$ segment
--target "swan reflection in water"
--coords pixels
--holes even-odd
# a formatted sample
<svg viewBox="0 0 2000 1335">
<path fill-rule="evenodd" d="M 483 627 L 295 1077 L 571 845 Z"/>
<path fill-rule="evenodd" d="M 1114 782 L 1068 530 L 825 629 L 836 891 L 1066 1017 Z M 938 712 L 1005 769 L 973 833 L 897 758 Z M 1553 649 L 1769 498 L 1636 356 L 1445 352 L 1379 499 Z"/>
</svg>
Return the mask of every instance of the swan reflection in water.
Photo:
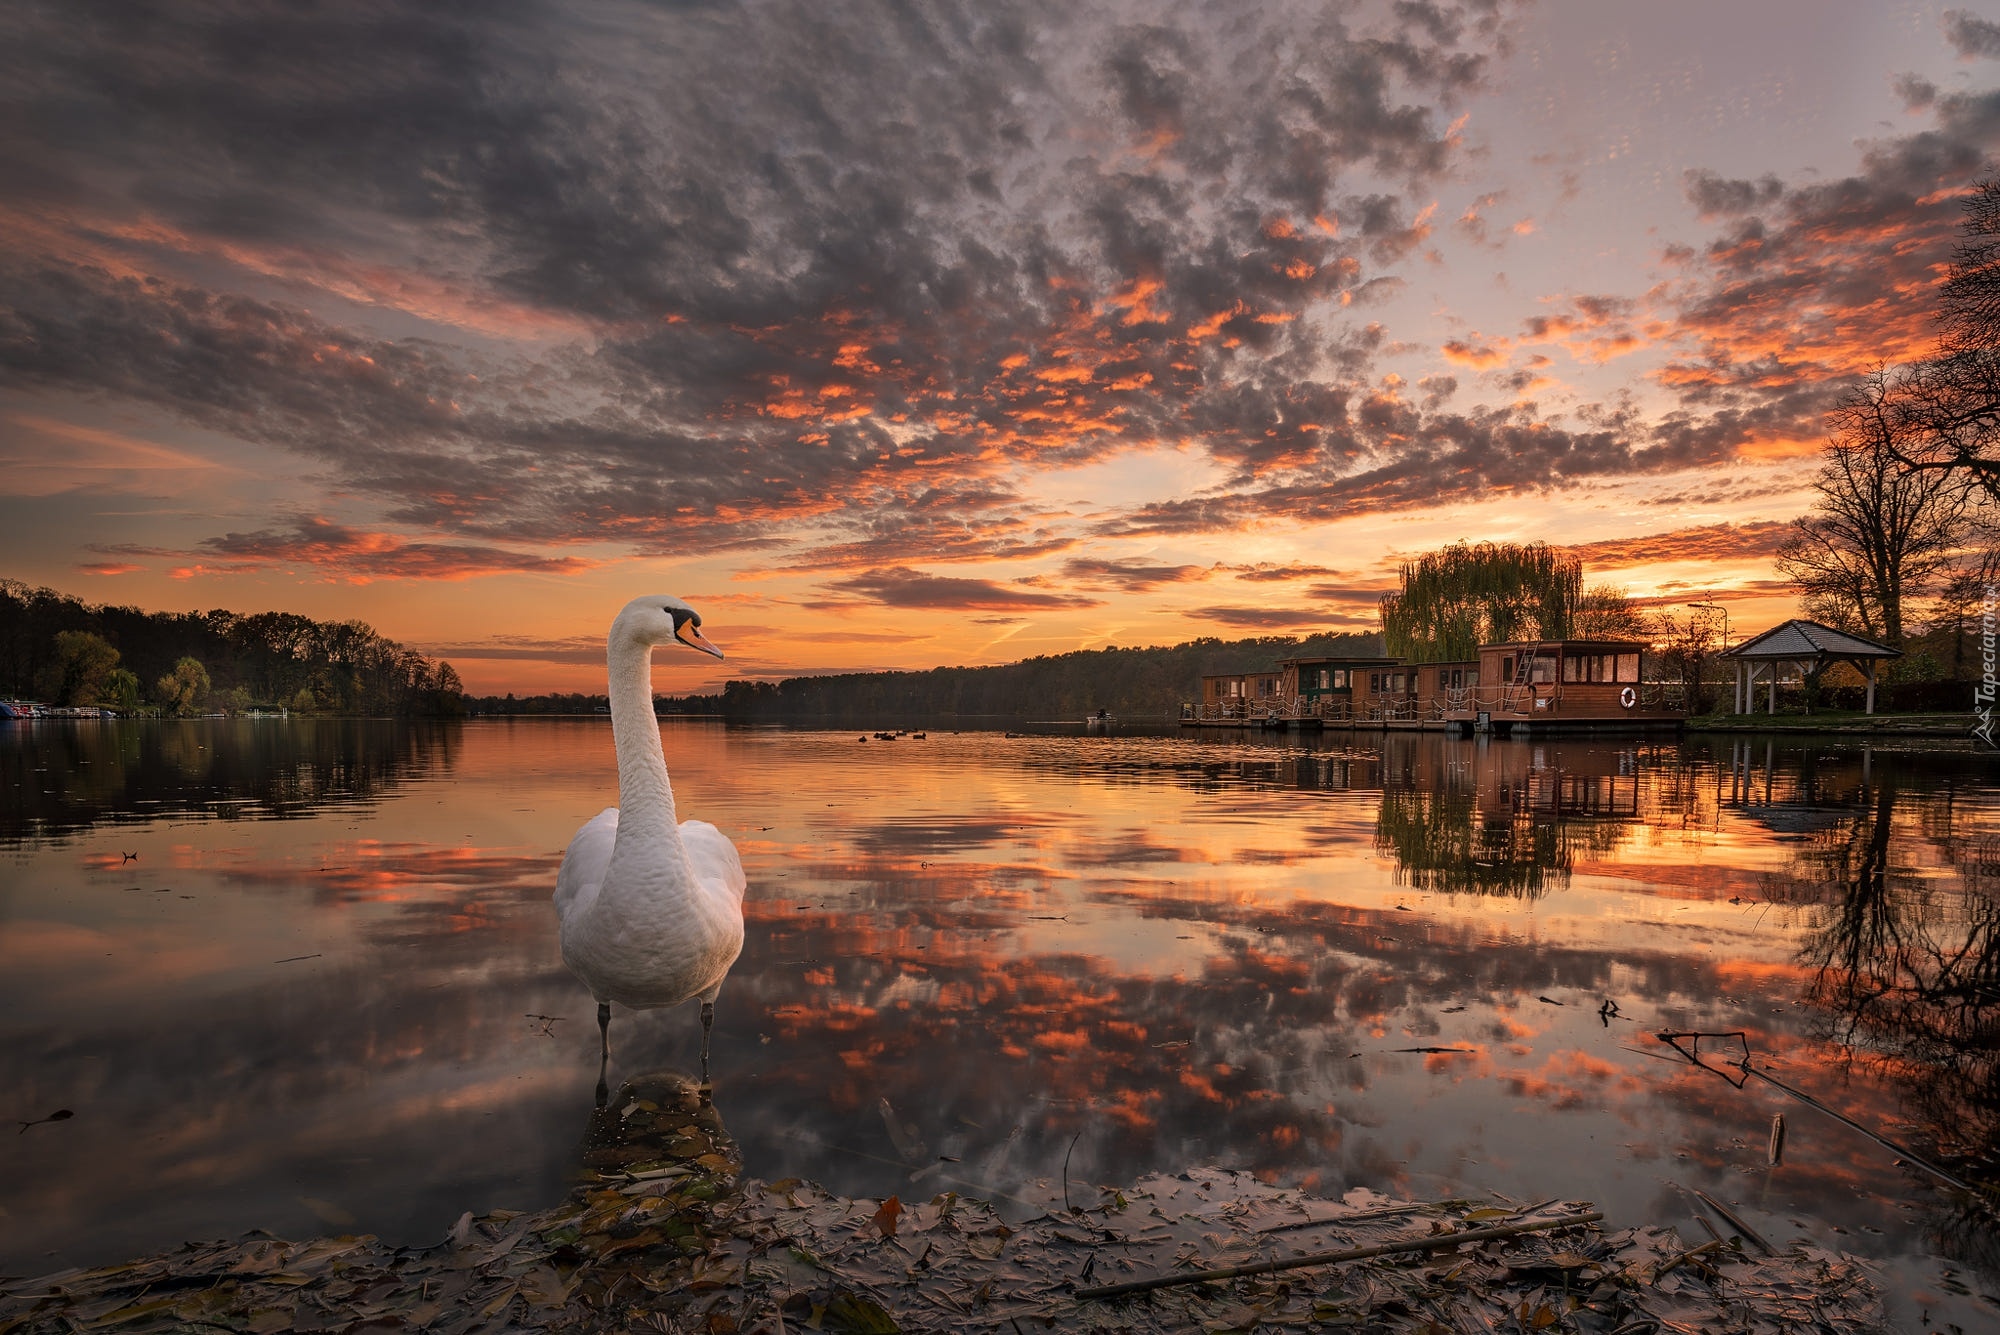
<svg viewBox="0 0 2000 1335">
<path fill-rule="evenodd" d="M 685 1169 L 733 1184 L 740 1175 L 743 1157 L 704 1085 L 677 1071 L 656 1071 L 624 1080 L 613 1097 L 600 1098 L 590 1116 L 582 1146 L 581 1165 L 585 1181 L 644 1179 L 649 1175 L 672 1176 L 675 1169 Z"/>
</svg>

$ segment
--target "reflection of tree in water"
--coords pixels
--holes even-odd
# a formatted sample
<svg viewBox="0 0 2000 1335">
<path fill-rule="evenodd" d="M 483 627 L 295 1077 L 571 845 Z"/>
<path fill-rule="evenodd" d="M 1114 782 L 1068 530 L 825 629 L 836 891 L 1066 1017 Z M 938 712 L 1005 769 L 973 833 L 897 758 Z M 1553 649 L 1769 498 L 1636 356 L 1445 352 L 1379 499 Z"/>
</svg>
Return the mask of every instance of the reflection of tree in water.
<svg viewBox="0 0 2000 1335">
<path fill-rule="evenodd" d="M 1884 781 L 1851 819 L 1817 833 L 1795 858 L 1796 878 L 1785 889 L 1785 898 L 1812 903 L 1800 959 L 1815 970 L 1806 998 L 1821 1011 L 1826 1037 L 1894 1082 L 1939 1157 L 1973 1180 L 2000 1181 L 2000 900 L 1995 893 L 1996 850 L 1989 844 L 1948 846 L 1941 860 L 1960 864 L 1953 879 L 1926 879 L 1912 873 L 1905 856 L 1910 840 L 1897 841 L 1896 784 Z M 1934 1219 L 1940 1247 L 1990 1275 L 2000 1274 L 2000 1239 L 1988 1214 L 1978 1213 Z"/>
<path fill-rule="evenodd" d="M 1495 785 L 1485 794 L 1447 770 L 1433 784 L 1386 787 L 1378 816 L 1376 846 L 1396 859 L 1398 881 L 1426 892 L 1487 894 L 1531 898 L 1566 887 L 1576 855 L 1603 856 L 1624 842 L 1637 788 L 1620 789 L 1618 776 L 1575 774 L 1553 769 L 1537 769 Z"/>
<path fill-rule="evenodd" d="M 222 819 L 286 817 L 341 803 L 370 801 L 400 781 L 453 766 L 460 740 L 459 724 L 384 720 L 231 720 L 13 723 L 0 727 L 0 843 L 80 832 L 96 825 L 196 813 Z"/>
</svg>

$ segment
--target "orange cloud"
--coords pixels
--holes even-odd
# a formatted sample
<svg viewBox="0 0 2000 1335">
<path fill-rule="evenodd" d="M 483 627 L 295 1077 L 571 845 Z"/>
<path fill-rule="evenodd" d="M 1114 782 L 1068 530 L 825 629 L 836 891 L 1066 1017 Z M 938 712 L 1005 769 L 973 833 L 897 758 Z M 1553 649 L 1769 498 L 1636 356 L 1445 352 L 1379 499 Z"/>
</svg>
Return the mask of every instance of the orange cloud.
<svg viewBox="0 0 2000 1335">
<path fill-rule="evenodd" d="M 1441 350 L 1446 360 L 1478 370 L 1483 370 L 1503 364 L 1507 359 L 1506 340 L 1496 340 L 1483 344 L 1459 340 L 1449 340 L 1442 345 Z"/>
</svg>

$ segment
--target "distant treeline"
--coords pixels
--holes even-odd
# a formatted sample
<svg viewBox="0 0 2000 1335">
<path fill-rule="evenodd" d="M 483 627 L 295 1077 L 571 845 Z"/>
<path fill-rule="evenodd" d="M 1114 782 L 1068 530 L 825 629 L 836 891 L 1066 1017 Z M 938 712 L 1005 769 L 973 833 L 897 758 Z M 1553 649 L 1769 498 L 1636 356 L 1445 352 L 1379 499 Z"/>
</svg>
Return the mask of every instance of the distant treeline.
<svg viewBox="0 0 2000 1335">
<path fill-rule="evenodd" d="M 453 668 L 386 639 L 359 621 L 323 622 L 292 613 L 149 612 L 133 607 L 94 606 L 52 590 L 0 579 L 0 695 L 55 703 L 162 709 L 181 713 L 274 706 L 305 712 L 357 715 L 452 716 L 462 712 L 462 684 Z"/>
<path fill-rule="evenodd" d="M 511 693 L 504 696 L 466 697 L 466 713 L 477 716 L 509 716 L 603 714 L 609 710 L 608 696 L 573 693 L 556 693 L 522 696 Z M 688 697 L 655 697 L 655 712 L 662 715 L 718 715 L 721 711 L 721 696 L 692 696 Z"/>
<path fill-rule="evenodd" d="M 1339 634 L 1305 638 L 1263 637 L 1232 641 L 1204 638 L 1169 647 L 1084 650 L 1003 665 L 792 678 L 776 682 L 729 682 L 720 698 L 720 713 L 735 721 L 826 720 L 860 724 L 875 720 L 944 716 L 1076 720 L 1101 710 L 1129 719 L 1175 717 L 1182 703 L 1198 700 L 1199 678 L 1210 673 L 1269 670 L 1280 658 L 1381 654 L 1381 639 L 1376 634 Z M 713 697 L 662 702 L 662 711 L 705 712 L 692 707 Z"/>
</svg>

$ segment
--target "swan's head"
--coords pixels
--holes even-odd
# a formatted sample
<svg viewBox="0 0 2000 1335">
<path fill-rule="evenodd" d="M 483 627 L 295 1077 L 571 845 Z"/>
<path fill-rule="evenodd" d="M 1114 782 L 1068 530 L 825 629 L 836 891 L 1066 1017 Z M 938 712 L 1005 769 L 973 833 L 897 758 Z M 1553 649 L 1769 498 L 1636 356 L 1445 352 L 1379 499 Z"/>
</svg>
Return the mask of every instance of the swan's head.
<svg viewBox="0 0 2000 1335">
<path fill-rule="evenodd" d="M 626 638 L 649 646 L 676 641 L 720 659 L 724 657 L 722 650 L 700 633 L 701 616 L 690 605 L 675 597 L 659 595 L 637 598 L 628 603 L 615 620 L 612 629 L 612 639 Z"/>
</svg>

